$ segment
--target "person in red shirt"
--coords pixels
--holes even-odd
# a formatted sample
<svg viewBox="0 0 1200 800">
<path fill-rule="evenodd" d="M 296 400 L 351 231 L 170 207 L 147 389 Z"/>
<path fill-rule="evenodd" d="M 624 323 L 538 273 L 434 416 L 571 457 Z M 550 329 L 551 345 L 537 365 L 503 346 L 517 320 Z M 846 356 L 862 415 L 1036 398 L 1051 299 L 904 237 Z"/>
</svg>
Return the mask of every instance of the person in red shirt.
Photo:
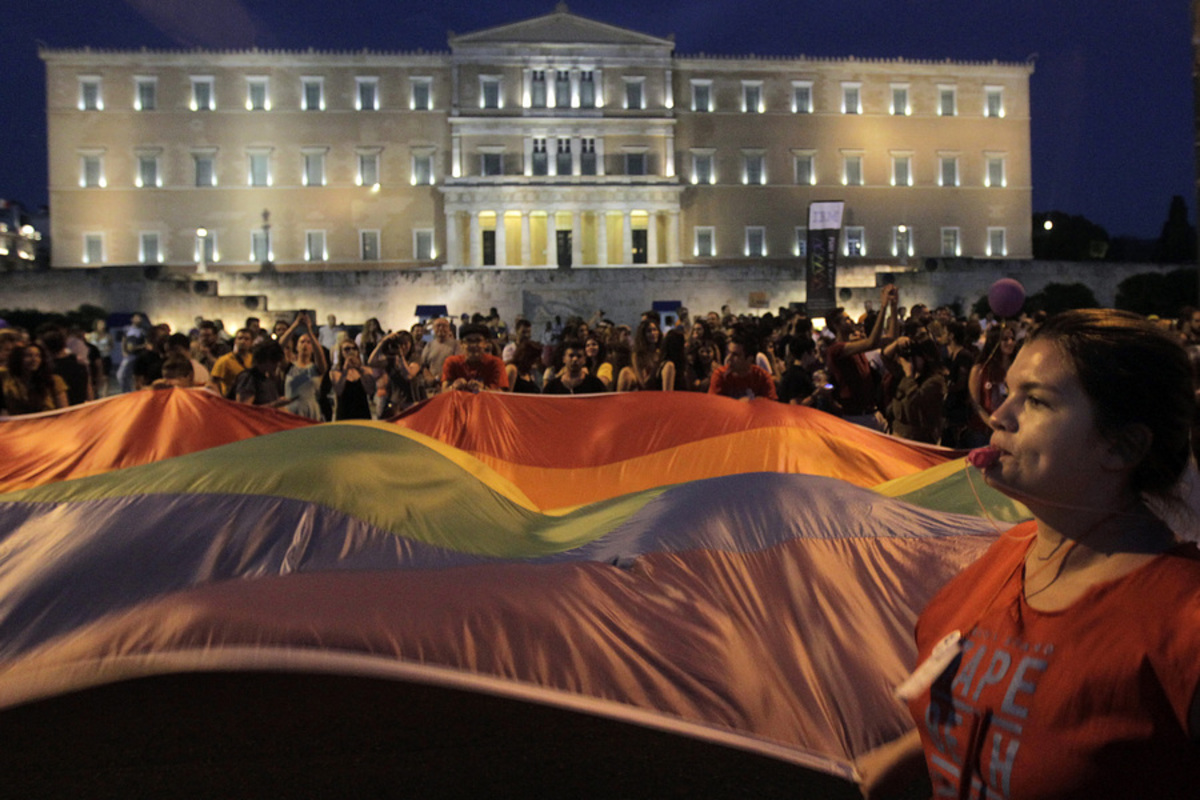
<svg viewBox="0 0 1200 800">
<path fill-rule="evenodd" d="M 486 390 L 508 390 L 509 386 L 503 359 L 488 353 L 491 334 L 490 328 L 481 324 L 467 324 L 459 331 L 464 353 L 448 357 L 443 364 L 442 387 L 443 391 L 454 389 L 475 392 Z"/>
<path fill-rule="evenodd" d="M 773 400 L 778 399 L 774 381 L 768 373 L 754 363 L 755 353 L 746 337 L 736 334 L 729 343 L 724 366 L 714 371 L 707 393 L 721 395 L 742 400 L 751 400 L 757 397 L 763 397 Z"/>
<path fill-rule="evenodd" d="M 1008 372 L 1010 393 L 990 415 L 991 445 L 971 454 L 987 485 L 1025 504 L 1034 518 L 999 536 L 985 554 L 939 592 L 920 616 L 916 628 L 917 662 L 925 665 L 899 687 L 896 695 L 908 703 L 916 727 L 910 733 L 859 758 L 856 765 L 866 798 L 885 797 L 924 765 L 936 797 L 1005 798 L 1195 798 L 1200 776 L 1200 549 L 1176 535 L 1196 536 L 1195 512 L 1183 504 L 1180 484 L 1192 457 L 1191 430 L 1196 410 L 1191 366 L 1180 343 L 1146 320 L 1124 312 L 1091 308 L 1053 316 L 1027 340 Z"/>
</svg>

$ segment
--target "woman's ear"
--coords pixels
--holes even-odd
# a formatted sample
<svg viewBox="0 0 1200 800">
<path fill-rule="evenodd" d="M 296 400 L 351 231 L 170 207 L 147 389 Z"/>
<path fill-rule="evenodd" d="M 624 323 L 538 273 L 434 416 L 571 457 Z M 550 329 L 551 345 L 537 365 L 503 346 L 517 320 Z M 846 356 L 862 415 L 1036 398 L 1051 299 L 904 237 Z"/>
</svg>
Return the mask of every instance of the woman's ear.
<svg viewBox="0 0 1200 800">
<path fill-rule="evenodd" d="M 1153 441 L 1153 433 L 1147 425 L 1140 423 L 1133 423 L 1125 426 L 1110 438 L 1109 454 L 1112 461 L 1106 465 L 1118 470 L 1135 468 L 1146 456 L 1149 452 Z"/>
</svg>

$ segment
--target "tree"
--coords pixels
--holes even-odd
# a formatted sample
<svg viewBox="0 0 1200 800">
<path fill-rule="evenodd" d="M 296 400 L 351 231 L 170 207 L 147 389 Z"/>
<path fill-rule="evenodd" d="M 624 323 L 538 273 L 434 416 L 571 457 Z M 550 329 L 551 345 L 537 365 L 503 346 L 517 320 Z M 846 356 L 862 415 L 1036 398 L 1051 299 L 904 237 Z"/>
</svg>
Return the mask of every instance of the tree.
<svg viewBox="0 0 1200 800">
<path fill-rule="evenodd" d="M 1195 228 L 1189 222 L 1187 205 L 1182 196 L 1174 195 L 1171 201 L 1167 219 L 1163 226 L 1156 249 L 1156 260 L 1161 263 L 1188 263 L 1196 261 L 1197 253 Z"/>
<path fill-rule="evenodd" d="M 1091 222 L 1082 216 L 1056 211 L 1035 213 L 1033 217 L 1033 255 L 1035 259 L 1065 261 L 1101 260 L 1106 257 L 1109 246 L 1109 235 L 1104 228 Z"/>
<path fill-rule="evenodd" d="M 1181 269 L 1165 273 L 1146 273 L 1130 276 L 1118 285 L 1115 302 L 1117 308 L 1145 315 L 1153 314 L 1165 317 L 1175 317 L 1182 306 L 1192 303 L 1197 296 L 1198 284 L 1196 269 Z"/>
<path fill-rule="evenodd" d="M 1083 283 L 1062 284 L 1058 283 L 1049 283 L 1040 291 L 1027 298 L 1024 309 L 1028 313 L 1043 311 L 1050 315 L 1063 311 L 1081 308 L 1095 308 L 1100 304 L 1091 289 Z"/>
</svg>

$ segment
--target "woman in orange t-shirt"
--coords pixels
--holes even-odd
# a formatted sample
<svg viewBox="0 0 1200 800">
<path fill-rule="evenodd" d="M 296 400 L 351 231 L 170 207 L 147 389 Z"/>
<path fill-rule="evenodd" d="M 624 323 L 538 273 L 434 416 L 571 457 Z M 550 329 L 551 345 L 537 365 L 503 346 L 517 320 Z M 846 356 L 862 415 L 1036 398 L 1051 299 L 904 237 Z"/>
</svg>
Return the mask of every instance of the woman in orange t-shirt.
<svg viewBox="0 0 1200 800">
<path fill-rule="evenodd" d="M 884 797 L 924 762 L 936 796 L 1025 798 L 1196 797 L 1200 791 L 1200 558 L 1195 543 L 1183 543 L 1152 508 L 1172 495 L 1191 458 L 1189 436 L 1196 409 L 1190 364 L 1178 343 L 1140 317 L 1112 310 L 1071 311 L 1050 319 L 1021 349 L 1008 373 L 1009 396 L 990 414 L 991 446 L 975 456 L 988 484 L 1029 507 L 1035 519 L 1004 534 L 980 559 L 940 591 L 917 623 L 918 663 L 929 664 L 897 691 L 907 699 L 917 727 L 909 734 L 862 757 L 858 763 L 864 796 Z M 1179 528 L 1196 532 L 1195 519 Z"/>
</svg>

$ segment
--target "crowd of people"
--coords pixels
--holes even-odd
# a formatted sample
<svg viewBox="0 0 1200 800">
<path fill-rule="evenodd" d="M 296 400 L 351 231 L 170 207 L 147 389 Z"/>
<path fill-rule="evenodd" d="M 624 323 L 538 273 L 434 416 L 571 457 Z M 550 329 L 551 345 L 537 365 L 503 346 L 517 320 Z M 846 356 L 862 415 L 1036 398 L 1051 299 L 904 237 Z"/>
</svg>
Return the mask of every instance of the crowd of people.
<svg viewBox="0 0 1200 800">
<path fill-rule="evenodd" d="M 265 326 L 255 316 L 230 335 L 221 322 L 197 317 L 189 333 L 177 332 L 135 313 L 129 325 L 113 334 L 100 320 L 91 332 L 51 325 L 34 332 L 0 328 L 0 414 L 16 415 L 60 408 L 117 392 L 166 387 L 203 387 L 236 401 L 277 407 L 316 420 L 387 418 L 441 391 L 501 391 L 561 394 L 643 391 L 701 391 L 743 400 L 762 398 L 813 407 L 872 428 L 912 440 L 960 448 L 984 445 L 990 435 L 989 418 L 1007 396 L 1006 374 L 1020 348 L 1045 319 L 1040 313 L 1005 321 L 957 314 L 949 307 L 901 306 L 897 288 L 888 284 L 860 316 L 834 308 L 821 323 L 796 310 L 734 316 L 727 307 L 693 317 L 685 307 L 668 316 L 647 310 L 634 326 L 615 323 L 603 313 L 549 321 L 537 339 L 532 321 L 519 316 L 511 327 L 495 311 L 415 323 L 408 329 L 389 330 L 375 317 L 351 329 L 330 316 L 318 328 L 306 313 Z M 1200 311 L 1184 307 L 1177 320 L 1155 321 L 1200 361 Z"/>
</svg>

